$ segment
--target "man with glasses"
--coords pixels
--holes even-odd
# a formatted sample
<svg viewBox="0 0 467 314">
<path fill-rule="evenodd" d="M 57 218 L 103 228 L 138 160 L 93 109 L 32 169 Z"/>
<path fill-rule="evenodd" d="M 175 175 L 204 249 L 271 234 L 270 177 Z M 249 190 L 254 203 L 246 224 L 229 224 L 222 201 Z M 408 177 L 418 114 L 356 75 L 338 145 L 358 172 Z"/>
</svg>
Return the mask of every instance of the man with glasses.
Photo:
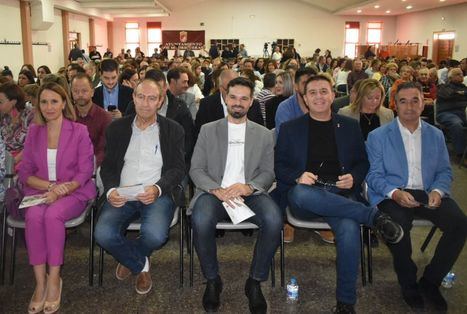
<svg viewBox="0 0 467 314">
<path fill-rule="evenodd" d="M 323 75 L 316 75 L 309 78 L 305 83 L 304 100 L 308 108 L 308 114 L 282 124 L 275 151 L 275 168 L 278 190 L 287 202 L 293 215 L 300 219 L 308 220 L 323 218 L 331 227 L 336 237 L 337 257 L 337 300 L 336 313 L 354 313 L 354 305 L 356 301 L 356 284 L 360 254 L 360 224 L 376 227 L 388 242 L 397 243 L 403 237 L 402 228 L 375 207 L 368 207 L 349 198 L 358 193 L 369 166 L 363 138 L 358 121 L 332 113 L 331 107 L 334 97 L 331 80 Z"/>
<path fill-rule="evenodd" d="M 106 200 L 96 225 L 95 236 L 97 243 L 112 255 L 118 262 L 115 274 L 118 280 L 125 280 L 132 274 L 136 275 L 135 287 L 137 294 L 147 294 L 152 288 L 149 259 L 153 251 L 159 249 L 167 242 L 169 229 L 175 210 L 172 193 L 181 182 L 185 174 L 184 149 L 184 137 L 183 128 L 176 122 L 158 114 L 163 99 L 161 86 L 151 79 L 146 79 L 137 85 L 133 93 L 136 115 L 129 115 L 115 121 L 107 128 L 105 154 L 100 173 L 104 187 Z M 139 217 L 141 224 L 140 236 L 134 240 L 125 238 L 125 231 L 130 223 Z M 132 187 L 136 189 L 138 185 L 141 191 L 124 193 L 119 187 Z"/>
<path fill-rule="evenodd" d="M 366 179 L 368 184 L 368 195 L 370 203 L 379 207 L 401 225 L 404 231 L 404 235 L 399 243 L 388 245 L 394 260 L 394 266 L 402 292 L 403 300 L 416 311 L 425 307 L 423 296 L 432 303 L 437 311 L 447 312 L 447 303 L 439 291 L 439 287 L 444 277 L 452 268 L 464 246 L 467 233 L 467 218 L 456 202 L 449 197 L 452 173 L 444 137 L 441 131 L 420 119 L 424 106 L 422 87 L 418 83 L 406 82 L 398 86 L 395 98 L 398 116 L 393 122 L 375 130 L 368 135 L 367 147 L 370 163 L 370 169 Z M 429 220 L 443 232 L 432 259 L 425 269 L 422 277 L 417 284 L 417 268 L 411 257 L 412 250 L 410 232 L 414 215 Z"/>
</svg>

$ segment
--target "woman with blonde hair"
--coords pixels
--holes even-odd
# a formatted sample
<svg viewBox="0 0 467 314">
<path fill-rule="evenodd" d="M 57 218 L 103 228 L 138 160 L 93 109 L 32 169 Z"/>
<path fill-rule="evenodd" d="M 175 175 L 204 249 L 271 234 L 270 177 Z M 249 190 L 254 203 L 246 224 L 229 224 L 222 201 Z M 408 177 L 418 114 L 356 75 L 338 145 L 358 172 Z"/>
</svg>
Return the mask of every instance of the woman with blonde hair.
<svg viewBox="0 0 467 314">
<path fill-rule="evenodd" d="M 45 199 L 45 203 L 27 208 L 25 214 L 25 236 L 29 261 L 33 268 L 36 286 L 28 308 L 28 313 L 32 314 L 44 311 L 45 314 L 55 313 L 60 307 L 62 284 L 60 270 L 64 260 L 65 233 L 65 222 L 80 215 L 85 209 L 88 201 L 96 196 L 96 187 L 91 179 L 94 168 L 93 146 L 86 126 L 75 122 L 76 114 L 66 91 L 58 83 L 44 83 L 40 88 L 38 95 L 39 102 L 36 112 L 36 124 L 32 124 L 27 135 L 23 152 L 23 158 L 18 170 L 19 178 L 25 195 L 42 195 Z"/>
<path fill-rule="evenodd" d="M 353 118 L 360 122 L 360 126 L 364 139 L 366 140 L 369 133 L 380 126 L 389 123 L 394 119 L 394 115 L 393 111 L 382 106 L 385 94 L 384 89 L 381 83 L 374 79 L 365 79 L 360 83 L 355 100 L 352 104 L 342 108 L 337 112 L 339 114 Z"/>
</svg>

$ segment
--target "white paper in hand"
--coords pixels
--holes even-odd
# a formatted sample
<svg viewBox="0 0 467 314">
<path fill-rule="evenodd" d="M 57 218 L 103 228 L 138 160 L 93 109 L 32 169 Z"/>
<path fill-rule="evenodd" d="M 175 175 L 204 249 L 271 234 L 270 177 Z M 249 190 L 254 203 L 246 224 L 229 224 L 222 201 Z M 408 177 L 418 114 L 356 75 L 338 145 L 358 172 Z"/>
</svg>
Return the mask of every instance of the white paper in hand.
<svg viewBox="0 0 467 314">
<path fill-rule="evenodd" d="M 222 203 L 228 214 L 233 224 L 237 224 L 255 215 L 255 213 L 246 205 L 238 198 L 236 198 L 232 203 L 234 203 L 234 207 L 228 206 L 230 205 L 225 202 Z"/>
<path fill-rule="evenodd" d="M 25 208 L 33 206 L 38 205 L 45 203 L 46 199 L 43 194 L 39 194 L 41 195 L 37 195 L 25 196 L 19 206 L 19 209 Z"/>
<path fill-rule="evenodd" d="M 137 195 L 145 192 L 144 188 L 142 184 L 138 184 L 138 185 L 119 187 L 116 189 L 120 196 L 122 196 L 126 198 L 130 201 L 137 201 L 136 197 Z"/>
</svg>

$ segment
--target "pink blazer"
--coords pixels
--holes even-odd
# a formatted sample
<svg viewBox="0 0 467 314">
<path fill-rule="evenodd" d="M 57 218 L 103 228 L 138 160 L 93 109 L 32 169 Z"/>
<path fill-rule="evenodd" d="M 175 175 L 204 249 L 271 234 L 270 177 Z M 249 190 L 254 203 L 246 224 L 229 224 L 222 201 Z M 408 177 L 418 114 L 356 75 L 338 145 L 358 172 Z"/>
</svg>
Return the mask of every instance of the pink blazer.
<svg viewBox="0 0 467 314">
<path fill-rule="evenodd" d="M 88 201 L 96 196 L 96 188 L 92 178 L 94 170 L 94 164 L 93 147 L 86 126 L 69 120 L 64 117 L 63 121 L 57 149 L 56 172 L 57 182 L 77 181 L 81 186 L 73 192 L 73 195 L 82 201 Z M 26 183 L 28 177 L 35 176 L 48 181 L 47 148 L 47 125 L 30 124 L 24 147 L 22 160 L 18 169 L 19 179 L 23 184 L 23 191 L 25 195 L 32 195 L 45 192 L 30 188 Z"/>
</svg>

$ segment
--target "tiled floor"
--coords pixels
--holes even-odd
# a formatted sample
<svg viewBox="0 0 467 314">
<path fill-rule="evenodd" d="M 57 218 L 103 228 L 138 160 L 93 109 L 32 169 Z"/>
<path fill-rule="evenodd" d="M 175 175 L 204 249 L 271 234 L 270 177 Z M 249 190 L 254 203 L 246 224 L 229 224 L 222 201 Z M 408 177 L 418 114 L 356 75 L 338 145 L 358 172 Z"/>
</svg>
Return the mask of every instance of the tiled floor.
<svg viewBox="0 0 467 314">
<path fill-rule="evenodd" d="M 188 256 L 185 252 L 185 287 L 178 289 L 178 227 L 173 228 L 168 244 L 160 251 L 154 254 L 152 260 L 152 275 L 154 282 L 153 290 L 147 296 L 138 296 L 134 290 L 133 279 L 123 282 L 118 281 L 114 278 L 115 262 L 109 254 L 105 257 L 104 287 L 89 287 L 87 279 L 87 257 L 88 231 L 87 226 L 83 226 L 69 235 L 66 250 L 66 260 L 62 274 L 64 282 L 61 313 L 203 313 L 201 299 L 204 289 L 204 280 L 201 275 L 197 259 L 195 259 L 194 287 L 188 287 Z M 286 303 L 285 291 L 280 288 L 279 259 L 276 259 L 276 271 L 277 285 L 273 290 L 269 282 L 263 283 L 263 290 L 269 305 L 269 313 L 330 313 L 335 303 L 335 246 L 321 243 L 314 233 L 306 230 L 297 230 L 295 242 L 286 245 L 286 280 L 292 275 L 297 276 L 300 287 L 300 300 L 296 305 L 290 305 Z M 248 313 L 248 306 L 243 291 L 244 284 L 247 277 L 255 235 L 251 238 L 236 232 L 227 232 L 223 238 L 218 239 L 218 251 L 224 288 L 221 298 L 222 303 L 220 313 Z M 410 308 L 403 303 L 389 253 L 384 244 L 373 250 L 374 262 L 374 284 L 363 287 L 359 278 L 358 285 L 358 299 L 356 310 L 360 313 L 410 313 Z M 31 267 L 27 263 L 26 249 L 20 240 L 17 252 L 16 276 L 14 286 L 0 286 L 0 313 L 25 313 L 34 285 Z M 443 293 L 449 304 L 449 313 L 467 313 L 467 247 L 463 251 L 454 269 L 458 279 L 452 289 L 443 289 Z M 439 230 L 426 251 L 422 254 L 419 248 L 430 228 L 415 228 L 413 232 L 414 259 L 421 270 L 428 263 L 439 237 Z M 463 209 L 467 212 L 467 170 L 454 167 L 455 182 L 453 188 L 454 197 Z M 424 313 L 432 313 L 429 308 Z"/>
</svg>

